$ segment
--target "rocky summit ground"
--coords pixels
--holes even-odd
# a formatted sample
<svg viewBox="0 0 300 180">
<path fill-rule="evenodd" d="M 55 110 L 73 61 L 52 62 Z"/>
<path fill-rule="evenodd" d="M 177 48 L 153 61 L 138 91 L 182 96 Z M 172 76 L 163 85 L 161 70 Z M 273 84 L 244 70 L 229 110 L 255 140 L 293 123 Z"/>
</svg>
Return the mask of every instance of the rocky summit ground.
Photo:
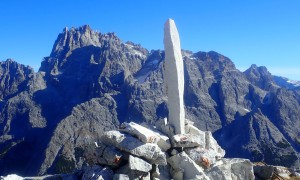
<svg viewBox="0 0 300 180">
<path fill-rule="evenodd" d="M 11 59 L 1 62 L 0 71 L 0 175 L 6 175 L 14 173 L 24 176 L 31 176 L 49 174 L 69 173 L 83 165 L 82 154 L 86 145 L 99 141 L 105 131 L 118 130 L 120 124 L 124 122 L 130 122 L 154 124 L 167 116 L 166 95 L 163 86 L 164 79 L 162 71 L 164 52 L 160 50 L 154 50 L 150 51 L 133 42 L 123 42 L 113 33 L 100 33 L 93 31 L 88 25 L 77 28 L 65 29 L 57 38 L 50 56 L 44 58 L 38 72 L 27 66 L 22 65 Z M 254 65 L 244 72 L 240 72 L 229 58 L 216 52 L 193 52 L 182 50 L 185 71 L 185 91 L 184 98 L 186 114 L 186 118 L 193 122 L 195 127 L 203 131 L 211 131 L 214 137 L 222 148 L 226 151 L 225 158 L 249 158 L 252 162 L 261 161 L 271 165 L 279 165 L 289 167 L 299 167 L 300 137 L 300 90 L 297 84 L 280 77 L 273 77 L 265 67 L 258 67 Z"/>
</svg>

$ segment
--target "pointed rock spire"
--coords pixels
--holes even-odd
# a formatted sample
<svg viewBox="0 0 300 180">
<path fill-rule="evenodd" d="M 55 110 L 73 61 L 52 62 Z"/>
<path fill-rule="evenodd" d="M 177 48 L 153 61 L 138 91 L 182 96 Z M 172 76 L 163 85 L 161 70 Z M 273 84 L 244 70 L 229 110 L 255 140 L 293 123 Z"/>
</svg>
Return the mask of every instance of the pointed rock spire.
<svg viewBox="0 0 300 180">
<path fill-rule="evenodd" d="M 164 68 L 166 81 L 166 85 L 168 100 L 168 107 L 169 111 L 168 120 L 171 125 L 175 128 L 175 134 L 184 134 L 185 111 L 184 106 L 183 98 L 184 90 L 184 73 L 183 62 L 181 52 L 180 41 L 179 36 L 174 20 L 168 19 L 164 26 L 164 37 L 165 59 L 165 66 Z"/>
</svg>

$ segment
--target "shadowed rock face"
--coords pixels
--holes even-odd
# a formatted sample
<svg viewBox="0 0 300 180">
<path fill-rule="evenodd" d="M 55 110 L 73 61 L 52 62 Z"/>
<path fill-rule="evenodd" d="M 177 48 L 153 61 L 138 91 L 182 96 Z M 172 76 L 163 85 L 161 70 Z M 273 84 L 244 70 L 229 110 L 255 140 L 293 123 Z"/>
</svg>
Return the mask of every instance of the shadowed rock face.
<svg viewBox="0 0 300 180">
<path fill-rule="evenodd" d="M 47 173 L 58 173 L 71 171 L 74 167 L 80 167 L 82 162 L 80 158 L 84 144 L 93 143 L 105 131 L 116 129 L 121 121 L 154 122 L 167 116 L 168 112 L 166 104 L 167 97 L 163 90 L 163 84 L 164 80 L 162 63 L 165 57 L 164 52 L 159 50 L 150 52 L 140 46 L 130 42 L 124 43 L 113 33 L 104 34 L 95 32 L 87 26 L 76 29 L 65 30 L 58 36 L 50 56 L 43 59 L 39 72 L 35 73 L 29 68 L 10 60 L 1 63 L 0 76 L 0 175 L 16 172 L 21 175 L 33 175 Z M 195 126 L 202 130 L 208 130 L 214 132 L 214 136 L 227 152 L 227 157 L 240 157 L 249 158 L 254 161 L 264 161 L 270 164 L 279 164 L 289 166 L 299 166 L 300 137 L 300 92 L 296 90 L 286 89 L 275 83 L 262 68 L 255 67 L 244 73 L 237 70 L 232 62 L 226 57 L 215 52 L 196 52 L 182 51 L 184 66 L 185 87 L 184 95 L 186 118 L 194 122 Z"/>
<path fill-rule="evenodd" d="M 27 81 L 34 75 L 34 73 L 33 69 L 27 66 L 27 67 L 16 62 L 10 59 L 7 60 L 3 62 L 0 62 L 0 100 L 7 99 L 24 90 L 25 90 Z"/>
</svg>

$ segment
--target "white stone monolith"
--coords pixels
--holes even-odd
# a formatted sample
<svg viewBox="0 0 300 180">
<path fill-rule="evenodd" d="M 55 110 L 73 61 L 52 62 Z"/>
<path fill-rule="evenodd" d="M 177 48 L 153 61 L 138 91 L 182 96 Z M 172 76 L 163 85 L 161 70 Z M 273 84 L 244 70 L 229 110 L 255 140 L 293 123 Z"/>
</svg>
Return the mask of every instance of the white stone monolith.
<svg viewBox="0 0 300 180">
<path fill-rule="evenodd" d="M 166 83 L 166 87 L 168 99 L 168 111 L 169 109 L 168 121 L 174 128 L 176 134 L 184 134 L 185 126 L 185 113 L 183 97 L 184 93 L 184 73 L 183 62 L 181 52 L 180 41 L 179 36 L 174 20 L 168 19 L 164 26 L 164 37 L 165 59 L 165 63 L 164 68 Z"/>
</svg>

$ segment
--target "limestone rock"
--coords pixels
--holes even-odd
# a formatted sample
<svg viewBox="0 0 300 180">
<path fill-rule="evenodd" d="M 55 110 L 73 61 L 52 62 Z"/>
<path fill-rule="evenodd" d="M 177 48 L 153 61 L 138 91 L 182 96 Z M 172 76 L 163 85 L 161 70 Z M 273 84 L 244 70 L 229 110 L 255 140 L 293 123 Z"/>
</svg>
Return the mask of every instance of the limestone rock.
<svg viewBox="0 0 300 180">
<path fill-rule="evenodd" d="M 196 179 L 197 176 L 202 177 L 202 179 L 209 179 L 204 173 L 203 169 L 196 164 L 193 160 L 189 158 L 187 154 L 184 152 L 182 152 L 178 154 L 169 158 L 168 157 L 168 162 L 174 170 L 174 172 L 177 172 L 175 176 L 178 177 L 179 175 L 177 174 L 181 171 L 183 174 L 183 179 Z M 173 174 L 173 178 L 175 178 L 174 176 Z M 179 179 L 181 178 L 177 178 L 175 179 Z"/>
<path fill-rule="evenodd" d="M 188 122 L 187 124 L 186 122 L 185 129 L 185 134 L 191 134 L 196 135 L 205 136 L 205 132 L 200 130 L 196 127 L 190 122 Z"/>
<path fill-rule="evenodd" d="M 112 179 L 114 174 L 112 170 L 110 168 L 106 167 L 97 166 L 93 166 L 91 167 L 87 167 L 84 171 L 84 173 L 82 177 L 83 180 L 101 180 Z"/>
<path fill-rule="evenodd" d="M 184 106 L 184 101 L 183 97 L 184 93 L 184 70 L 182 57 L 181 52 L 180 41 L 177 29 L 174 20 L 168 19 L 164 27 L 164 38 L 165 60 L 165 70 L 164 68 L 165 73 L 168 102 L 169 115 L 168 116 L 169 123 L 174 127 L 176 134 L 184 134 L 185 111 Z"/>
<path fill-rule="evenodd" d="M 129 168 L 129 164 L 127 164 L 123 166 L 118 169 L 117 169 L 115 173 L 118 174 L 126 174 L 129 178 L 131 180 L 139 180 L 141 179 L 146 180 L 150 180 L 150 172 L 144 172 L 140 171 L 132 170 Z"/>
<path fill-rule="evenodd" d="M 120 127 L 120 131 L 125 132 L 131 134 L 131 135 L 136 137 L 140 140 L 145 143 L 157 143 L 160 139 L 153 131 L 140 125 L 133 122 L 128 123 L 124 122 L 125 123 L 122 123 Z"/>
<path fill-rule="evenodd" d="M 216 165 L 205 171 L 206 174 L 209 178 L 214 179 L 234 180 L 243 180 L 247 179 L 248 180 L 254 180 L 255 178 L 254 176 L 252 163 L 249 160 L 245 159 L 240 159 L 237 158 L 233 159 L 222 159 L 222 161 L 220 164 Z"/>
<path fill-rule="evenodd" d="M 212 151 L 217 152 L 218 157 L 220 158 L 225 156 L 225 150 L 222 149 L 212 135 L 213 134 L 209 131 L 206 131 L 205 134 L 205 148 Z"/>
<path fill-rule="evenodd" d="M 176 134 L 178 135 L 174 135 L 171 140 L 173 147 L 205 147 L 205 136 L 200 135 L 188 134 Z"/>
<path fill-rule="evenodd" d="M 128 176 L 129 175 L 123 174 L 115 174 L 113 178 L 113 180 L 130 180 Z"/>
<path fill-rule="evenodd" d="M 188 148 L 184 149 L 184 150 L 191 159 L 193 160 L 199 165 L 204 168 L 208 168 L 215 163 L 216 163 L 216 161 L 220 159 L 218 156 L 217 152 L 210 150 L 204 149 L 206 148 L 197 147 L 195 148 Z"/>
<path fill-rule="evenodd" d="M 155 126 L 144 123 L 142 125 L 147 128 L 153 131 L 159 138 L 158 143 L 157 141 L 157 145 L 161 148 L 162 151 L 166 151 L 171 148 L 171 145 L 170 140 L 168 136 L 164 134 L 160 131 Z"/>
<path fill-rule="evenodd" d="M 160 148 L 155 144 L 151 143 L 144 143 L 128 134 L 125 134 L 118 131 L 107 131 L 109 132 L 105 132 L 103 136 L 101 137 L 101 141 L 106 144 L 109 145 L 116 147 L 121 150 L 132 154 L 136 156 L 144 158 L 150 162 L 150 163 L 157 164 L 165 165 L 166 163 L 166 154 L 162 152 Z"/>
<path fill-rule="evenodd" d="M 171 179 L 170 171 L 170 167 L 167 165 L 154 165 L 154 169 L 153 167 L 151 174 L 151 177 L 159 179 Z"/>
<path fill-rule="evenodd" d="M 133 155 L 129 155 L 129 167 L 131 170 L 135 170 L 143 172 L 148 172 L 152 169 L 152 165 L 145 161 L 137 157 L 131 156 Z"/>
<path fill-rule="evenodd" d="M 161 149 L 162 151 L 166 151 L 171 148 L 171 144 L 169 139 L 170 138 L 164 135 L 158 134 L 159 138 L 159 142 L 158 140 L 157 144 Z"/>
</svg>

